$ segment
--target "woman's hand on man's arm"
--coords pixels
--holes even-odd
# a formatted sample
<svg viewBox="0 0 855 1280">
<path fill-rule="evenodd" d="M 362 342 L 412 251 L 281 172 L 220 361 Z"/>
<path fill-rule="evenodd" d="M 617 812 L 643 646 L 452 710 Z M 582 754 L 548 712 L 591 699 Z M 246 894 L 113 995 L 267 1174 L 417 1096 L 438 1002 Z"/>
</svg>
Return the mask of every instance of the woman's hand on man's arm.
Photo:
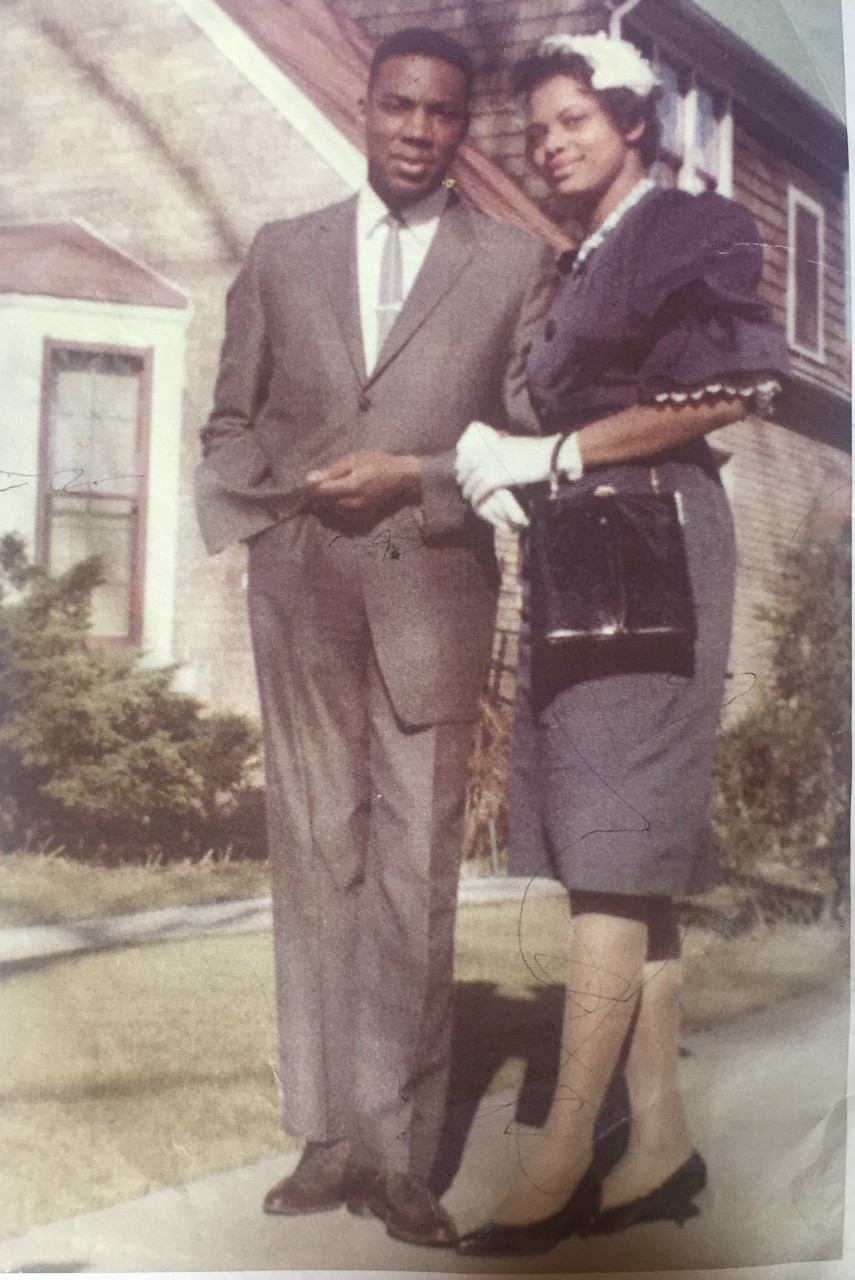
<svg viewBox="0 0 855 1280">
<path fill-rule="evenodd" d="M 467 428 L 457 446 L 456 476 L 465 497 L 475 507 L 498 489 L 510 486 L 520 487 L 544 481 L 549 478 L 554 451 L 561 437 L 557 435 L 546 437 L 522 437 L 503 435 L 484 423 L 474 422 Z M 582 469 L 575 438 L 571 436 L 564 441 L 557 460 L 558 469 L 571 480 L 579 478 Z"/>
</svg>

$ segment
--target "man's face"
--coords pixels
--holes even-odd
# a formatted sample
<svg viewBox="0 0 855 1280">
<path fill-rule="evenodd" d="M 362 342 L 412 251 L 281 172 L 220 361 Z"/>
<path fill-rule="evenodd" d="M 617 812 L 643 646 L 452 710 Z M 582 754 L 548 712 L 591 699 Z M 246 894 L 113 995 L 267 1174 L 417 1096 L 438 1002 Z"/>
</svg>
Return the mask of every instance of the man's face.
<svg viewBox="0 0 855 1280">
<path fill-rule="evenodd" d="M 468 121 L 465 77 L 458 68 L 440 58 L 418 55 L 403 55 L 388 57 L 380 66 L 364 105 L 369 182 L 389 208 L 401 209 L 427 196 L 439 187 L 465 134 Z"/>
</svg>

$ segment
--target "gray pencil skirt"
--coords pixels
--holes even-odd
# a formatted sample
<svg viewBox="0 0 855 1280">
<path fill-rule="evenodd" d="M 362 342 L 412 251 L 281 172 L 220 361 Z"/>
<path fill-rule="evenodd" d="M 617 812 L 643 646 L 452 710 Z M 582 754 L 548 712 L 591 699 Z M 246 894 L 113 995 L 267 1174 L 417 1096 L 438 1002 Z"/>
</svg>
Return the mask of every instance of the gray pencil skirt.
<svg viewBox="0 0 855 1280">
<path fill-rule="evenodd" d="M 733 525 L 729 505 L 717 477 L 692 464 L 671 461 L 659 469 L 661 488 L 680 490 L 686 515 L 685 536 L 698 626 L 692 665 L 679 667 L 656 654 L 615 657 L 608 652 L 533 643 L 524 606 L 516 705 L 511 747 L 509 798 L 510 874 L 555 877 L 568 889 L 622 894 L 675 896 L 705 892 L 716 883 L 717 869 L 711 819 L 711 754 L 723 698 L 732 622 L 735 564 Z M 646 490 L 647 469 L 624 466 L 597 475 L 597 483 L 612 483 L 621 492 Z"/>
</svg>

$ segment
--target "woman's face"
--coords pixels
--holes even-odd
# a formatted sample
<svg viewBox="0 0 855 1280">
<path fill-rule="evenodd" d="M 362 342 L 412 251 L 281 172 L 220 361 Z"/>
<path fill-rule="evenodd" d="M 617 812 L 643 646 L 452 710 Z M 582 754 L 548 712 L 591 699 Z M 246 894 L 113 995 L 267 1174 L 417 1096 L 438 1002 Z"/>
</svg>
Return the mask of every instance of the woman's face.
<svg viewBox="0 0 855 1280">
<path fill-rule="evenodd" d="M 615 183 L 632 171 L 633 181 L 640 166 L 637 150 L 630 145 L 643 133 L 643 123 L 637 124 L 625 135 L 603 108 L 594 92 L 570 76 L 556 74 L 536 85 L 530 94 L 526 132 L 526 147 L 529 160 L 553 191 L 568 197 L 585 197 L 601 200 Z"/>
</svg>

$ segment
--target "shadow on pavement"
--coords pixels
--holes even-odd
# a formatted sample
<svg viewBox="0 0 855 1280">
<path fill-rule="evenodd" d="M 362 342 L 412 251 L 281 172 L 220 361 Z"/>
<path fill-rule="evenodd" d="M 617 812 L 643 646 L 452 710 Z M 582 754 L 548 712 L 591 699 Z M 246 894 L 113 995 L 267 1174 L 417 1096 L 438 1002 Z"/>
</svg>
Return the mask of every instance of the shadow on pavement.
<svg viewBox="0 0 855 1280">
<path fill-rule="evenodd" d="M 472 1126 L 481 1115 L 494 1114 L 495 1105 L 506 1107 L 508 1132 L 512 1134 L 517 1126 L 542 1126 L 552 1100 L 558 1068 L 561 1026 L 565 997 L 564 985 L 539 986 L 529 999 L 503 996 L 492 982 L 456 983 L 451 1073 L 447 1119 L 431 1181 L 438 1195 L 448 1190 L 458 1171 Z M 596 1141 L 597 1165 L 604 1170 L 616 1161 L 625 1149 L 629 1110 L 621 1071 L 616 1074 L 598 1121 Z M 497 1072 L 510 1058 L 523 1061 L 522 1083 L 515 1103 L 508 1103 L 505 1098 L 492 1104 L 487 1091 Z"/>
</svg>

